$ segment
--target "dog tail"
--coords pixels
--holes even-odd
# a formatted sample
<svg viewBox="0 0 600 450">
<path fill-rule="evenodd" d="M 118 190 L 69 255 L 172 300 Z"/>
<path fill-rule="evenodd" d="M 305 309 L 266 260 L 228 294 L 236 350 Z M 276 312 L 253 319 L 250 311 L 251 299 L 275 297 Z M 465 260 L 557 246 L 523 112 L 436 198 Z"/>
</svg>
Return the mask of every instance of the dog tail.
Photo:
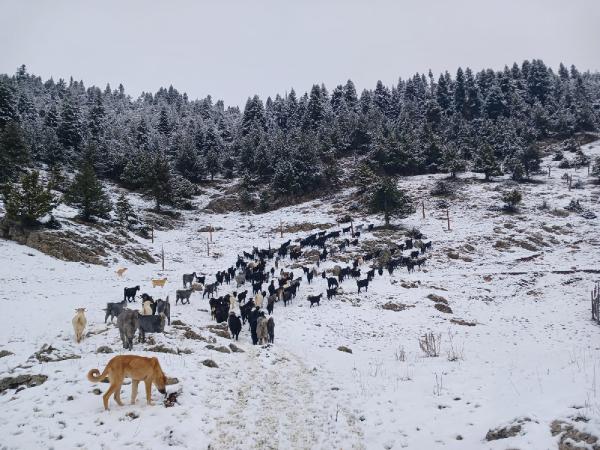
<svg viewBox="0 0 600 450">
<path fill-rule="evenodd" d="M 99 382 L 103 380 L 108 377 L 109 371 L 109 367 L 107 366 L 101 375 L 100 372 L 98 369 L 92 369 L 88 372 L 87 377 L 90 382 Z"/>
</svg>

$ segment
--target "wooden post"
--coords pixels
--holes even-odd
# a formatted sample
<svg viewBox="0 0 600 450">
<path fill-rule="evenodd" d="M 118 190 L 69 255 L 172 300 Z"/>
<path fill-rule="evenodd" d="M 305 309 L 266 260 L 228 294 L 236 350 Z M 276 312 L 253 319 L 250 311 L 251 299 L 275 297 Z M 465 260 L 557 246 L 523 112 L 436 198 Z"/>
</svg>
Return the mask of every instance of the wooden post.
<svg viewBox="0 0 600 450">
<path fill-rule="evenodd" d="M 350 222 L 351 226 L 351 235 L 353 238 L 354 234 L 353 221 L 351 218 Z"/>
<path fill-rule="evenodd" d="M 572 175 L 568 177 L 568 188 L 570 192 L 572 185 Z"/>
<path fill-rule="evenodd" d="M 548 176 L 550 179 L 551 173 L 551 166 L 548 166 Z"/>
<path fill-rule="evenodd" d="M 450 231 L 451 230 L 450 225 L 449 208 L 447 208 L 447 219 L 448 231 Z"/>
<path fill-rule="evenodd" d="M 151 238 L 153 244 L 154 242 L 154 229 L 155 228 L 151 227 Z"/>
<path fill-rule="evenodd" d="M 282 220 L 280 220 L 280 237 L 283 238 L 283 229 Z"/>
<path fill-rule="evenodd" d="M 207 248 L 207 256 L 210 256 L 210 246 L 208 238 L 206 242 Z"/>
<path fill-rule="evenodd" d="M 590 163 L 588 163 L 587 168 L 587 174 L 589 177 L 590 173 Z"/>
<path fill-rule="evenodd" d="M 210 243 L 214 242 L 213 241 L 212 232 L 213 228 L 211 224 L 209 227 L 209 233 Z"/>
<path fill-rule="evenodd" d="M 424 200 L 422 202 L 422 218 L 425 219 L 425 215 Z"/>
<path fill-rule="evenodd" d="M 161 245 L 161 255 L 162 267 L 162 271 L 166 270 L 165 269 L 165 262 L 164 247 L 165 246 Z"/>
</svg>

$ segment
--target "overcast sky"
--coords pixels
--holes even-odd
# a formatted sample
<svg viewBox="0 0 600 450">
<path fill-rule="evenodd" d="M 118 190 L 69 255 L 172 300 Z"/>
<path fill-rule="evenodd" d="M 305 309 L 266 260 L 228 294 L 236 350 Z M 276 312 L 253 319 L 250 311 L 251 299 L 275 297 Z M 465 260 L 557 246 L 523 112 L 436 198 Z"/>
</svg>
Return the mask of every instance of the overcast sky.
<svg viewBox="0 0 600 450">
<path fill-rule="evenodd" d="M 498 69 L 524 59 L 540 58 L 553 67 L 562 61 L 584 70 L 600 70 L 600 0 L 364 0 L 304 0 L 136 1 L 0 0 L 0 72 L 13 74 L 18 65 L 26 64 L 31 72 L 46 78 L 73 78 L 104 87 L 108 81 L 114 89 L 121 81 L 130 95 L 136 97 L 143 91 L 155 92 L 159 87 L 172 85 L 192 98 L 203 97 L 208 94 L 229 104 L 243 105 L 249 95 L 259 94 L 263 98 L 295 88 L 297 92 L 308 91 L 314 82 L 325 83 L 330 90 L 350 77 L 360 89 L 373 87 L 379 78 L 387 85 L 418 72 L 449 70 L 453 75 L 458 66 L 469 66 L 475 70 L 487 67 Z"/>
</svg>

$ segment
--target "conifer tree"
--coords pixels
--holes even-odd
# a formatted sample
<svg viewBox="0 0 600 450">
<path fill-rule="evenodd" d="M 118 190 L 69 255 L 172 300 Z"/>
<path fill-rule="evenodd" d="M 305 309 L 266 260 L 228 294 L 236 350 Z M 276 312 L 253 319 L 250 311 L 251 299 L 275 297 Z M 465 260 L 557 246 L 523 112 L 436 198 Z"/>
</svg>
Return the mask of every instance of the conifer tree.
<svg viewBox="0 0 600 450">
<path fill-rule="evenodd" d="M 393 217 L 402 218 L 406 217 L 414 212 L 414 208 L 411 200 L 405 192 L 397 187 L 397 180 L 392 177 L 382 177 L 373 187 L 369 203 L 370 208 L 372 213 L 382 213 L 384 217 L 385 226 L 389 228 L 390 221 Z"/>
<path fill-rule="evenodd" d="M 79 106 L 75 103 L 74 99 L 68 97 L 64 99 L 60 122 L 57 131 L 57 135 L 60 142 L 66 149 L 79 150 L 83 139 L 81 114 Z"/>
<path fill-rule="evenodd" d="M 61 167 L 57 164 L 55 164 L 50 167 L 50 171 L 48 181 L 48 189 L 63 192 L 65 191 L 67 187 L 66 182 L 67 184 L 67 179 L 63 173 Z"/>
<path fill-rule="evenodd" d="M 475 171 L 482 172 L 485 176 L 485 180 L 490 180 L 492 177 L 501 175 L 501 171 L 500 166 L 497 160 L 491 145 L 485 142 L 482 146 L 478 156 L 477 156 L 475 164 Z"/>
<path fill-rule="evenodd" d="M 17 122 L 8 122 L 0 131 L 0 184 L 16 179 L 18 175 L 29 161 L 29 151 L 21 128 Z"/>
<path fill-rule="evenodd" d="M 18 185 L 6 184 L 2 193 L 5 206 L 7 219 L 20 222 L 22 225 L 29 226 L 34 225 L 39 219 L 48 214 L 57 206 L 58 202 L 54 195 L 51 192 L 49 188 L 45 187 L 40 179 L 40 175 L 38 171 L 32 171 L 22 176 Z"/>
<path fill-rule="evenodd" d="M 169 162 L 164 152 L 158 151 L 154 151 L 150 157 L 148 170 L 145 181 L 145 187 L 147 194 L 155 201 L 155 209 L 159 212 L 162 206 L 173 201 L 172 194 L 171 179 L 172 177 Z"/>
<path fill-rule="evenodd" d="M 183 136 L 179 136 L 176 143 L 175 162 L 175 168 L 183 177 L 192 182 L 198 182 L 202 180 L 205 168 L 202 160 L 197 153 L 195 145 L 190 137 Z"/>
<path fill-rule="evenodd" d="M 66 202 L 79 209 L 81 218 L 86 221 L 92 221 L 95 217 L 106 218 L 112 209 L 110 200 L 95 172 L 92 158 L 88 155 L 81 166 L 73 181 L 69 187 L 65 195 Z"/>
<path fill-rule="evenodd" d="M 163 107 L 160 112 L 159 119 L 157 127 L 157 129 L 163 136 L 167 136 L 170 134 L 171 130 L 171 126 L 169 121 L 169 117 L 167 111 L 165 107 Z"/>
<path fill-rule="evenodd" d="M 17 105 L 17 97 L 14 86 L 7 81 L 0 79 L 0 129 L 4 127 L 7 123 L 19 121 L 19 117 Z"/>
<path fill-rule="evenodd" d="M 459 147 L 454 143 L 450 144 L 450 143 L 445 146 L 442 156 L 442 168 L 450 173 L 450 178 L 455 179 L 457 174 L 465 170 L 466 168 L 466 162 L 463 158 L 460 151 Z"/>
<path fill-rule="evenodd" d="M 127 197 L 124 193 L 121 193 L 118 198 L 115 204 L 115 212 L 118 220 L 122 225 L 127 226 L 131 219 L 135 219 L 136 215 L 132 206 Z"/>
</svg>

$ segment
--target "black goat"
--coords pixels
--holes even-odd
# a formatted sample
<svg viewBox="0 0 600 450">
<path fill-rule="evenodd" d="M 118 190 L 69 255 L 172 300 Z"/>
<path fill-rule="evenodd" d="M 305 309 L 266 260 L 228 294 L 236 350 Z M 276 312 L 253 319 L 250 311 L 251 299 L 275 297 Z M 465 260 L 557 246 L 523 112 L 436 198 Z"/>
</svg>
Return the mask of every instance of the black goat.
<svg viewBox="0 0 600 450">
<path fill-rule="evenodd" d="M 117 303 L 113 302 L 108 302 L 105 311 L 105 324 L 110 315 L 112 324 L 114 317 L 118 317 L 127 305 L 127 299 Z"/>
<path fill-rule="evenodd" d="M 145 333 L 160 333 L 164 332 L 165 322 L 165 318 L 166 318 L 164 314 L 160 314 L 158 315 L 138 315 L 138 338 L 139 342 L 145 342 Z"/>
<path fill-rule="evenodd" d="M 190 297 L 193 291 L 192 289 L 188 289 L 186 290 L 176 290 L 176 306 L 179 300 L 181 300 L 182 305 L 185 304 L 189 304 L 190 302 Z"/>
<path fill-rule="evenodd" d="M 367 271 L 367 279 L 370 281 L 374 278 L 375 274 L 375 269 L 370 269 L 372 270 Z"/>
<path fill-rule="evenodd" d="M 308 298 L 307 298 L 310 303 L 310 304 L 311 309 L 313 305 L 316 304 L 318 305 L 316 306 L 320 306 L 320 301 L 322 297 L 322 292 L 321 294 L 314 296 L 310 296 L 309 294 Z"/>
<path fill-rule="evenodd" d="M 208 294 L 210 298 L 214 298 L 215 293 L 217 292 L 218 288 L 217 282 L 210 284 L 206 284 L 204 287 L 203 298 Z"/>
<path fill-rule="evenodd" d="M 335 286 L 336 288 L 340 285 L 339 284 L 337 279 L 333 277 L 329 277 L 328 279 L 327 277 L 328 287 L 329 289 Z"/>
<path fill-rule="evenodd" d="M 158 299 L 156 302 L 156 307 L 153 313 L 160 314 L 164 314 L 168 320 L 168 324 L 170 325 L 170 308 L 169 297 L 167 296 L 166 300 Z"/>
<path fill-rule="evenodd" d="M 193 274 L 184 274 L 182 278 L 183 280 L 183 287 L 185 288 L 192 284 L 194 281 L 196 277 L 196 272 L 191 273 Z"/>
<path fill-rule="evenodd" d="M 133 350 L 133 343 L 135 332 L 139 327 L 139 323 L 140 315 L 138 311 L 127 309 L 123 309 L 117 319 L 117 324 L 124 349 Z M 145 316 L 148 317 L 155 317 L 153 316 Z"/>
<path fill-rule="evenodd" d="M 269 337 L 268 342 L 270 343 L 274 343 L 275 333 L 275 325 L 273 317 L 269 317 L 267 321 L 267 329 Z"/>
<path fill-rule="evenodd" d="M 267 311 L 269 315 L 272 315 L 274 309 L 274 305 L 277 299 L 277 295 L 275 294 L 273 294 L 269 296 L 267 300 Z"/>
<path fill-rule="evenodd" d="M 356 280 L 357 285 L 358 289 L 358 293 L 360 293 L 362 288 L 365 288 L 366 291 L 368 291 L 369 280 L 368 279 L 365 279 L 361 280 Z"/>
<path fill-rule="evenodd" d="M 339 293 L 337 288 L 333 288 L 331 289 L 327 289 L 326 291 L 327 299 L 331 299 L 332 298 Z"/>
<path fill-rule="evenodd" d="M 232 339 L 238 340 L 240 332 L 241 332 L 242 324 L 240 317 L 235 314 L 232 310 L 229 314 L 228 322 L 228 326 L 232 337 Z"/>
<path fill-rule="evenodd" d="M 292 296 L 291 292 L 287 291 L 284 291 L 283 294 L 283 298 L 284 306 L 287 306 L 287 303 L 292 301 Z"/>
<path fill-rule="evenodd" d="M 250 313 L 253 309 L 255 305 L 253 300 L 250 300 L 250 301 L 240 307 L 240 311 L 243 324 L 245 324 L 248 319 Z"/>
<path fill-rule="evenodd" d="M 134 287 L 128 288 L 124 288 L 124 301 L 134 302 L 135 301 L 135 297 L 137 293 L 140 289 L 139 285 Z"/>
</svg>

